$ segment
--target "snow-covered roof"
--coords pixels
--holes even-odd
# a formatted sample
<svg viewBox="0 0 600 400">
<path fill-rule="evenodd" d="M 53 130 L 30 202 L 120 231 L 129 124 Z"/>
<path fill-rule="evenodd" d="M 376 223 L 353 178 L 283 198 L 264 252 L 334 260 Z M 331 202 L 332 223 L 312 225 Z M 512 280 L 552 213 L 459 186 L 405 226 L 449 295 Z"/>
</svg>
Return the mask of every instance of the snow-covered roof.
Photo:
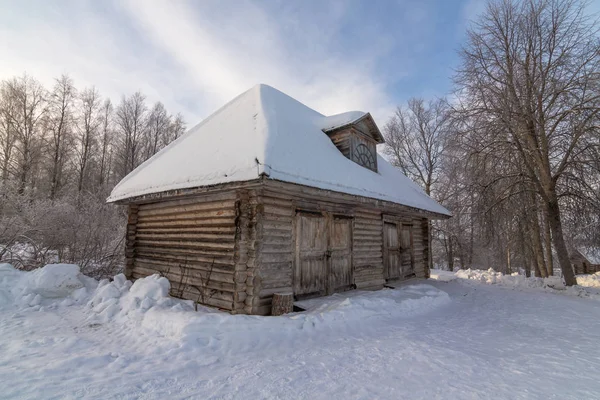
<svg viewBox="0 0 600 400">
<path fill-rule="evenodd" d="M 322 130 L 326 131 L 333 130 L 346 125 L 356 122 L 368 114 L 361 111 L 350 111 L 344 113 L 327 116 L 323 117 L 322 121 L 319 125 Z"/>
<path fill-rule="evenodd" d="M 384 200 L 441 214 L 450 215 L 448 211 L 428 196 L 412 181 L 378 155 L 378 172 L 371 171 L 346 158 L 335 146 L 322 130 L 342 126 L 362 118 L 366 113 L 353 112 L 326 117 L 285 94 L 269 86 L 260 84 L 241 94 L 127 175 L 113 190 L 107 201 L 112 202 L 137 196 L 177 189 L 191 188 L 231 182 L 255 180 L 263 174 L 272 179 L 350 194 Z"/>
<path fill-rule="evenodd" d="M 589 246 L 581 246 L 576 249 L 591 263 L 594 264 L 599 264 L 600 266 L 600 248 Z"/>
<path fill-rule="evenodd" d="M 369 113 L 367 113 L 360 111 L 351 111 L 349 112 L 324 117 L 322 121 L 318 124 L 324 132 L 328 133 L 337 129 L 351 125 L 358 125 L 361 121 L 365 121 L 367 125 L 366 128 L 370 131 L 370 135 L 375 139 L 376 143 L 384 143 L 384 139 L 382 134 Z"/>
</svg>

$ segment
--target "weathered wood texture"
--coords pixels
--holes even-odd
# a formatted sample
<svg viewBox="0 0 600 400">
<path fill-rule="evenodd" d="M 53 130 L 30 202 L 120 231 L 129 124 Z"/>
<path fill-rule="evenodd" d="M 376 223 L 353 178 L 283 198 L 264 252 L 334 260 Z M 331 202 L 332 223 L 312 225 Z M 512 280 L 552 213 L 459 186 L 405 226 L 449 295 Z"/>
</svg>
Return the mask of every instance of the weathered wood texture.
<svg viewBox="0 0 600 400">
<path fill-rule="evenodd" d="M 294 226 L 294 206 L 290 197 L 263 191 L 259 197 L 259 219 L 257 227 L 257 234 L 260 239 L 258 243 L 257 278 L 256 277 L 257 290 L 253 299 L 253 314 L 268 315 L 271 310 L 271 300 L 274 292 L 293 292 L 292 283 L 293 234 Z"/>
<path fill-rule="evenodd" d="M 275 181 L 265 180 L 261 185 L 237 187 L 163 199 L 153 199 L 151 203 L 130 204 L 126 246 L 126 274 L 134 279 L 158 273 L 168 278 L 172 285 L 172 294 L 235 313 L 267 315 L 271 313 L 273 293 L 315 294 L 320 295 L 351 289 L 380 289 L 388 279 L 402 279 L 409 276 L 427 277 L 427 219 L 417 210 L 376 200 Z M 398 229 L 396 237 L 401 275 L 390 277 L 384 270 L 384 226 L 393 222 Z"/>
<path fill-rule="evenodd" d="M 334 144 L 343 155 L 349 159 L 354 161 L 367 168 L 371 169 L 376 172 L 377 170 L 376 145 L 376 141 L 371 135 L 353 127 L 345 127 L 347 128 L 332 131 L 327 133 Z M 358 160 L 358 156 L 355 152 L 358 145 L 364 144 L 370 151 L 374 155 L 373 159 L 374 165 L 364 165 Z"/>
<path fill-rule="evenodd" d="M 294 294 L 299 295 L 323 295 L 345 290 L 351 289 L 353 284 L 352 275 L 352 218 L 328 213 L 303 212 L 298 211 L 295 218 L 295 247 L 294 252 L 295 258 L 294 277 Z"/>
<path fill-rule="evenodd" d="M 139 278 L 158 273 L 170 279 L 172 295 L 234 312 L 240 300 L 237 292 L 245 288 L 246 273 L 238 273 L 239 250 L 236 245 L 247 227 L 243 226 L 245 211 L 241 209 L 241 193 L 237 191 L 138 205 L 137 215 L 133 248 L 134 257 L 131 278 Z"/>
<path fill-rule="evenodd" d="M 278 316 L 289 313 L 293 312 L 294 295 L 291 291 L 287 293 L 274 293 L 272 299 L 272 310 L 271 314 L 274 316 Z"/>
<path fill-rule="evenodd" d="M 127 278 L 131 280 L 134 265 L 135 253 L 135 246 L 136 230 L 138 214 L 138 205 L 134 204 L 130 204 L 128 207 L 128 218 L 126 230 L 125 253 L 125 264 L 124 273 Z"/>
<path fill-rule="evenodd" d="M 252 189 L 248 190 L 238 190 L 238 196 L 237 200 L 238 210 L 236 222 L 235 274 L 236 278 L 236 287 L 234 295 L 234 313 L 253 314 L 254 310 L 253 300 L 258 296 L 260 286 L 257 281 L 257 250 L 260 239 L 257 228 L 258 222 L 258 211 L 259 207 L 257 190 Z"/>
<path fill-rule="evenodd" d="M 426 278 L 429 276 L 428 267 L 428 242 L 429 240 L 427 219 L 411 217 L 410 215 L 394 214 L 386 214 L 383 216 L 384 222 L 384 275 L 387 281 L 391 281 L 413 277 Z"/>
<path fill-rule="evenodd" d="M 353 252 L 354 284 L 359 289 L 378 289 L 382 288 L 385 282 L 383 266 L 383 223 L 381 211 L 359 207 L 354 211 L 353 238 Z"/>
<path fill-rule="evenodd" d="M 328 135 L 334 144 L 342 154 L 346 157 L 350 159 L 352 158 L 351 139 L 351 133 L 349 129 L 345 130 L 337 131 Z"/>
<path fill-rule="evenodd" d="M 591 262 L 585 257 L 582 253 L 575 249 L 571 250 L 570 259 L 571 263 L 573 266 L 574 273 L 577 275 L 586 274 L 593 274 L 600 271 L 600 264 L 595 264 Z"/>
</svg>

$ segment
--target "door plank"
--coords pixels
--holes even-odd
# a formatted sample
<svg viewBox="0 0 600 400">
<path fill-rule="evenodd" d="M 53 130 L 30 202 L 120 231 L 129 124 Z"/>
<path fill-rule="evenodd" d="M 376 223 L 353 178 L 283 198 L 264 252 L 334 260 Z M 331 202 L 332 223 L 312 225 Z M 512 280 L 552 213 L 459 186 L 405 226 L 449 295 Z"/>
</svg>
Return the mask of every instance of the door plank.
<svg viewBox="0 0 600 400">
<path fill-rule="evenodd" d="M 326 219 L 321 215 L 310 213 L 305 213 L 297 212 L 296 230 L 296 267 L 294 273 L 294 291 L 296 295 L 299 295 L 325 292 L 327 281 L 327 229 Z"/>
<path fill-rule="evenodd" d="M 398 227 L 396 223 L 388 222 L 384 222 L 384 270 L 386 279 L 397 279 L 402 276 L 401 269 L 401 250 L 398 232 Z"/>
<path fill-rule="evenodd" d="M 351 234 L 352 230 L 352 220 L 348 218 L 339 218 L 333 217 L 330 222 L 329 253 L 330 258 L 329 263 L 329 272 L 328 293 L 331 293 L 349 288 L 352 284 L 352 250 L 351 248 L 352 238 Z"/>
</svg>

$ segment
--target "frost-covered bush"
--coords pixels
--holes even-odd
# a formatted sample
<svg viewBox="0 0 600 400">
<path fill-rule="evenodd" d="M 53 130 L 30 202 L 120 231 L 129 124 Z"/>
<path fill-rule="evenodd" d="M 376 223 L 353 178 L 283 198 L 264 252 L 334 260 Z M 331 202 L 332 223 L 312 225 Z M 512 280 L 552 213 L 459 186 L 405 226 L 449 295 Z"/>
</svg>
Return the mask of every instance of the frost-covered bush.
<svg viewBox="0 0 600 400">
<path fill-rule="evenodd" d="M 122 260 L 125 220 L 124 210 L 120 207 L 105 203 L 104 199 L 88 194 L 82 194 L 77 197 L 65 197 L 53 200 L 45 199 L 37 199 L 13 192 L 3 192 L 0 208 L 0 261 L 9 262 L 19 269 L 31 270 L 49 263 L 73 263 L 79 265 L 83 273 L 98 278 L 113 276 L 122 268 Z"/>
</svg>

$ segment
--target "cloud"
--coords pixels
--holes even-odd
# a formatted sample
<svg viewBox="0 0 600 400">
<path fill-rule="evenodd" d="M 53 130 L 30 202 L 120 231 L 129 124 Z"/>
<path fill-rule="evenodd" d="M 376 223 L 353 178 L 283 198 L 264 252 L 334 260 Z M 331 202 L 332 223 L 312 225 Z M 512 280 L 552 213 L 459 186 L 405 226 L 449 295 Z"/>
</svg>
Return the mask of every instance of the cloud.
<svg viewBox="0 0 600 400">
<path fill-rule="evenodd" d="M 435 4 L 416 4 L 404 1 L 383 6 L 371 2 L 306 0 L 301 2 L 237 0 L 233 2 L 207 1 L 125 0 L 100 1 L 27 2 L 2 4 L 0 0 L 0 51 L 3 61 L 0 65 L 0 79 L 27 72 L 49 86 L 61 73 L 70 73 L 79 89 L 94 84 L 102 94 L 118 101 L 121 95 L 139 90 L 147 96 L 149 102 L 163 101 L 170 112 L 183 112 L 189 125 L 195 124 L 238 94 L 258 83 L 270 84 L 320 112 L 330 114 L 354 110 L 370 111 L 382 126 L 392 112 L 398 100 L 426 92 L 427 80 L 420 76 L 415 79 L 415 71 L 425 74 L 421 61 L 428 62 L 435 33 L 431 23 L 431 13 L 437 9 Z"/>
<path fill-rule="evenodd" d="M 191 117 L 194 113 L 174 95 L 178 75 L 176 67 L 166 62 L 148 62 L 153 52 L 137 48 L 124 23 L 110 10 L 95 10 L 92 2 L 73 2 L 70 7 L 58 7 L 50 2 L 25 3 L 18 7 L 2 6 L 4 12 L 0 17 L 0 50 L 3 60 L 0 64 L 0 79 L 27 73 L 39 80 L 48 88 L 52 87 L 54 79 L 65 73 L 70 75 L 79 89 L 95 85 L 103 95 L 117 102 L 123 94 L 130 94 L 138 90 L 144 93 L 150 102 L 163 101 L 171 112 L 181 111 Z M 170 74 L 164 74 L 164 69 L 155 67 L 161 64 L 170 70 Z"/>
<path fill-rule="evenodd" d="M 279 9 L 277 14 L 270 13 L 259 3 L 238 1 L 217 7 L 212 2 L 195 3 L 194 7 L 189 3 L 181 2 L 128 0 L 122 3 L 124 9 L 143 33 L 152 40 L 153 44 L 164 51 L 186 71 L 186 75 L 193 80 L 188 84 L 196 90 L 202 109 L 214 109 L 256 83 L 268 83 L 323 113 L 330 114 L 356 109 L 370 110 L 383 119 L 392 102 L 386 92 L 383 80 L 379 81 L 373 74 L 372 67 L 376 60 L 357 49 L 352 55 L 336 52 L 336 30 L 345 14 L 343 8 L 334 3 L 328 6 L 328 23 L 319 25 L 301 15 L 294 9 Z"/>
</svg>

